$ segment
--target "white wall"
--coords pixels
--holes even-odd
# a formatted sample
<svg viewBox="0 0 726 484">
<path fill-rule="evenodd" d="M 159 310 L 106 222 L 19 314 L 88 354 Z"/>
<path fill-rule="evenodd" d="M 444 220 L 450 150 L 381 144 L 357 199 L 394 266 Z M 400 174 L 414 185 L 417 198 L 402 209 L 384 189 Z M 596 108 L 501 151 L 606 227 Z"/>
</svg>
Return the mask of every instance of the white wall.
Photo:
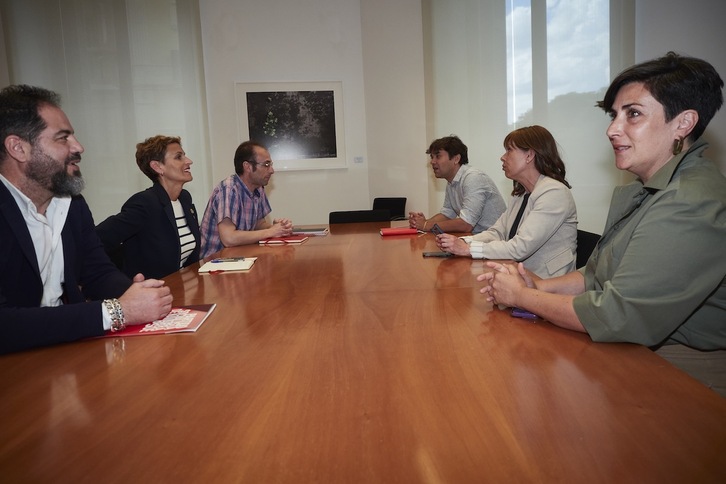
<svg viewBox="0 0 726 484">
<path fill-rule="evenodd" d="M 275 171 L 268 189 L 274 217 L 287 217 L 300 224 L 327 223 L 328 211 L 335 209 L 369 208 L 369 177 L 367 156 L 360 7 L 358 0 L 267 0 L 263 2 L 231 0 L 200 0 L 200 6 L 212 160 L 212 180 L 216 183 L 234 172 L 233 153 L 241 140 L 238 131 L 234 89 L 236 82 L 342 81 L 347 169 L 305 171 Z M 363 157 L 363 163 L 353 164 L 354 157 Z"/>
<path fill-rule="evenodd" d="M 361 0 L 361 6 L 366 115 L 367 145 L 370 182 L 370 198 L 385 196 L 403 196 L 407 198 L 407 210 L 428 211 L 427 183 L 431 172 L 425 152 L 427 147 L 425 94 L 424 83 L 423 29 L 420 0 Z"/>
<path fill-rule="evenodd" d="M 679 0 L 637 0 L 636 5 L 636 62 L 640 62 L 663 55 L 669 50 L 704 59 L 712 64 L 724 80 L 726 80 L 726 29 L 723 24 L 726 20 L 726 3 L 722 0 L 694 0 L 686 2 Z M 726 108 L 722 107 L 710 123 L 703 137 L 710 142 L 710 148 L 705 154 L 719 165 L 721 172 L 726 175 Z"/>
<path fill-rule="evenodd" d="M 425 122 L 421 6 L 419 0 L 402 0 L 392 3 L 385 0 L 269 0 L 264 2 L 229 0 L 200 0 L 200 7 L 212 154 L 212 178 L 216 182 L 233 173 L 233 153 L 240 141 L 234 99 L 234 82 L 342 81 L 347 168 L 342 169 L 298 171 L 276 171 L 268 188 L 274 217 L 288 217 L 298 224 L 327 223 L 329 211 L 370 208 L 375 196 L 407 196 L 410 206 L 421 206 L 426 202 Z"/>
</svg>

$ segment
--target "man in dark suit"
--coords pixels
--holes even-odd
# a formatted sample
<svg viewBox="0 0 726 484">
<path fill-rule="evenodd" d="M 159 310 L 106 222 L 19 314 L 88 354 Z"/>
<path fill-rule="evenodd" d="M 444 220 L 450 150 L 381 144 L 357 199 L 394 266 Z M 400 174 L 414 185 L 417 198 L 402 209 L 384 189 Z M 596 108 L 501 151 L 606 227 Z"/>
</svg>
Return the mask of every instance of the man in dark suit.
<svg viewBox="0 0 726 484">
<path fill-rule="evenodd" d="M 95 232 L 90 210 L 80 193 L 84 183 L 78 167 L 83 150 L 66 115 L 61 109 L 58 94 L 41 88 L 19 85 L 3 88 L 0 94 L 0 239 L 0 354 L 101 335 L 106 331 L 122 329 L 126 324 L 139 324 L 161 318 L 170 312 L 172 299 L 169 289 L 160 281 L 137 274 L 132 281 L 116 269 L 107 257 Z"/>
</svg>

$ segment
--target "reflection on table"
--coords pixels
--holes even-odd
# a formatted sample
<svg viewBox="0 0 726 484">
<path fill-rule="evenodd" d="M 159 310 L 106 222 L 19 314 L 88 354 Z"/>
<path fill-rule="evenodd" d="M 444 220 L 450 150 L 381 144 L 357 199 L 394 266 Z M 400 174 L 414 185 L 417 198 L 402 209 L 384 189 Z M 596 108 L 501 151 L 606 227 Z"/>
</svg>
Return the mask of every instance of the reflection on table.
<svg viewBox="0 0 726 484">
<path fill-rule="evenodd" d="M 644 348 L 626 344 L 593 344 L 587 336 L 559 329 L 543 321 L 520 320 L 486 302 L 475 279 L 487 267 L 468 258 L 422 258 L 423 250 L 436 250 L 432 234 L 380 237 L 377 224 L 347 224 L 297 246 L 249 246 L 223 250 L 222 255 L 259 257 L 250 273 L 198 274 L 194 265 L 167 278 L 177 305 L 216 303 L 217 308 L 197 333 L 86 341 L 0 357 L 0 474 L 4 482 L 716 482 L 726 480 L 726 401 Z"/>
</svg>

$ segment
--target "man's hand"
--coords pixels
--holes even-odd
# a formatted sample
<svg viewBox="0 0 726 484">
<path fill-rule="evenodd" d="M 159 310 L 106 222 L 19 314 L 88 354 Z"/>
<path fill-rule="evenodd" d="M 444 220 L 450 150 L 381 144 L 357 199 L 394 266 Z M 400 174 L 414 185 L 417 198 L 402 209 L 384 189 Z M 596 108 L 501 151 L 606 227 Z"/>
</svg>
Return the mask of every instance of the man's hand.
<svg viewBox="0 0 726 484">
<path fill-rule="evenodd" d="M 418 230 L 424 230 L 424 226 L 427 220 L 425 216 L 422 212 L 409 212 L 409 218 L 408 216 L 410 228 L 414 228 Z"/>
<path fill-rule="evenodd" d="M 119 298 L 124 314 L 126 324 L 130 325 L 147 323 L 165 317 L 171 310 L 173 299 L 169 288 L 165 286 L 164 281 L 153 279 L 145 279 L 142 274 L 137 274 L 133 279 L 133 283 L 129 289 Z"/>
<path fill-rule="evenodd" d="M 293 225 L 291 220 L 287 219 L 274 219 L 273 224 L 270 228 L 271 233 L 272 233 L 271 237 L 283 237 L 287 236 L 292 235 Z"/>
</svg>

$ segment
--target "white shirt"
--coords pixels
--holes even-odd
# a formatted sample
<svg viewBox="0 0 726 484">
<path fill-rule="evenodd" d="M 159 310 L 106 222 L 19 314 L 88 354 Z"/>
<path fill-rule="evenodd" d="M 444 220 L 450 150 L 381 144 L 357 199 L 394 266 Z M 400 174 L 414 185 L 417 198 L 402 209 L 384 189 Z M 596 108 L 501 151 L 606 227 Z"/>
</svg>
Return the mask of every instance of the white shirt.
<svg viewBox="0 0 726 484">
<path fill-rule="evenodd" d="M 0 174 L 1 180 L 11 193 L 25 221 L 33 243 L 43 287 L 43 292 L 40 307 L 57 306 L 62 304 L 64 276 L 64 258 L 61 234 L 68 214 L 71 201 L 71 197 L 52 197 L 44 216 L 38 212 L 34 203 L 24 194 Z"/>
</svg>

